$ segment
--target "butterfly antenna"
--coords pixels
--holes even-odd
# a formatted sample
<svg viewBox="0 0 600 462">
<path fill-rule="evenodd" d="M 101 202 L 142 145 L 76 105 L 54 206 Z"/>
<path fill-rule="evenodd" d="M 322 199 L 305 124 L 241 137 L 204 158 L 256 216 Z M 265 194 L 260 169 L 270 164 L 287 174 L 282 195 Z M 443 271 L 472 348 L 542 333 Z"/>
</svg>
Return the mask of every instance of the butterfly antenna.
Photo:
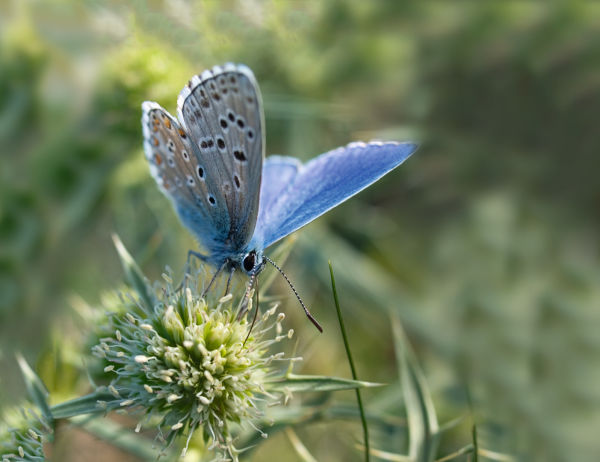
<svg viewBox="0 0 600 462">
<path fill-rule="evenodd" d="M 263 259 L 268 262 L 276 268 L 283 277 L 288 284 L 298 300 L 308 318 L 318 330 L 322 333 L 323 329 L 316 319 L 312 315 L 300 297 L 298 293 L 293 285 L 281 268 L 273 261 L 269 257 L 263 256 Z"/>
</svg>

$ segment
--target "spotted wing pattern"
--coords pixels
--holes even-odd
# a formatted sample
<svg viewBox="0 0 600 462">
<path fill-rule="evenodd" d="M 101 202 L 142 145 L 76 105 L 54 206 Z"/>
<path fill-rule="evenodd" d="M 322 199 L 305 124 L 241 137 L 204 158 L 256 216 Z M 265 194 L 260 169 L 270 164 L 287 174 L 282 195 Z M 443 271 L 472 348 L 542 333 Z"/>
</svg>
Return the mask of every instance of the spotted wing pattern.
<svg viewBox="0 0 600 462">
<path fill-rule="evenodd" d="M 218 204 L 224 203 L 223 218 L 229 221 L 226 226 L 228 230 L 222 241 L 223 249 L 219 249 L 225 255 L 242 251 L 249 242 L 254 231 L 258 213 L 262 166 L 264 155 L 264 119 L 260 94 L 256 81 L 250 69 L 242 65 L 225 64 L 193 77 L 180 94 L 178 100 L 178 116 L 196 149 L 197 161 L 205 171 L 206 177 L 216 181 L 215 190 L 210 190 Z"/>
<path fill-rule="evenodd" d="M 218 179 L 209 177 L 207 168 L 199 161 L 200 157 L 198 150 L 184 128 L 181 127 L 177 120 L 155 102 L 143 102 L 142 107 L 142 120 L 145 154 L 150 166 L 151 173 L 162 191 L 172 202 L 183 223 L 189 228 L 209 252 L 220 245 L 229 233 L 229 219 L 226 205 L 219 192 Z"/>
</svg>

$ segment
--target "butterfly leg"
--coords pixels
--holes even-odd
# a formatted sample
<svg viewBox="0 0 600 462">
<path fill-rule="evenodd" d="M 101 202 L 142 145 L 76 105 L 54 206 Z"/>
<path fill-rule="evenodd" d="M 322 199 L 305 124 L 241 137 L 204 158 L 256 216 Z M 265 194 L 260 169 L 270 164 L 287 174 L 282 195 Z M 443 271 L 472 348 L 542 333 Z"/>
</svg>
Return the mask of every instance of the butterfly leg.
<svg viewBox="0 0 600 462">
<path fill-rule="evenodd" d="M 231 281 L 236 268 L 236 267 L 232 265 L 231 267 L 227 281 L 225 292 L 224 296 L 225 294 L 226 296 L 229 292 Z"/>
<path fill-rule="evenodd" d="M 202 293 L 202 297 L 204 297 L 208 292 L 214 283 L 219 274 L 223 271 L 225 267 L 228 263 L 228 261 L 225 261 L 218 269 L 215 273 L 211 279 L 209 283 L 203 291 Z"/>
</svg>

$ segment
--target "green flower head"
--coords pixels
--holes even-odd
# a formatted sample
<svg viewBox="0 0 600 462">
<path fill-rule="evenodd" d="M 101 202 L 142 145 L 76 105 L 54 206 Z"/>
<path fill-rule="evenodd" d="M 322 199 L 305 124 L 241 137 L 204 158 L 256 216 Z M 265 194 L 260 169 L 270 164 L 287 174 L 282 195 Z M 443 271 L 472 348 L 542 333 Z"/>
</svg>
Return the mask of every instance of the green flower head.
<svg viewBox="0 0 600 462">
<path fill-rule="evenodd" d="M 166 442 L 170 443 L 178 434 L 188 431 L 188 443 L 195 430 L 202 430 L 206 441 L 210 441 L 211 448 L 221 449 L 230 457 L 237 459 L 230 428 L 233 423 L 254 425 L 252 421 L 261 415 L 259 403 L 278 400 L 264 389 L 264 380 L 278 371 L 271 368 L 273 361 L 285 359 L 283 353 L 269 353 L 271 346 L 292 335 L 292 331 L 282 336 L 283 313 L 276 314 L 276 306 L 260 316 L 249 335 L 250 325 L 246 319 L 239 320 L 237 306 L 231 294 L 213 301 L 202 296 L 196 286 L 174 291 L 169 277 L 165 277 L 167 284 L 160 287 L 152 307 L 145 305 L 142 299 L 124 298 L 121 309 L 108 315 L 108 324 L 102 328 L 111 334 L 94 347 L 95 354 L 105 359 L 108 364 L 103 371 L 114 376 L 108 388 L 114 397 L 114 401 L 99 403 L 110 409 L 136 407 L 142 409 L 150 418 L 159 416 L 161 429 L 166 431 Z"/>
<path fill-rule="evenodd" d="M 43 449 L 44 442 L 48 440 L 52 430 L 42 417 L 30 410 L 27 414 L 23 409 L 19 413 L 15 412 L 5 415 L 0 429 L 0 460 L 3 462 L 15 462 L 19 461 L 36 462 L 42 462 L 46 460 Z"/>
</svg>

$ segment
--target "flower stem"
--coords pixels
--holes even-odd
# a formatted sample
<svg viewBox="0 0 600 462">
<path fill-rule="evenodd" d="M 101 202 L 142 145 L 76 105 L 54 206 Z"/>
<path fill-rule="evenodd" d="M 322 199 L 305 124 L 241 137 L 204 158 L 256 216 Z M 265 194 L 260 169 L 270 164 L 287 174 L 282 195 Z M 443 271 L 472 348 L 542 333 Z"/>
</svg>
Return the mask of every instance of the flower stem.
<svg viewBox="0 0 600 462">
<path fill-rule="evenodd" d="M 338 297 L 336 287 L 334 275 L 331 261 L 329 261 L 329 266 L 333 295 L 340 327 L 352 375 L 353 380 L 358 380 L 356 371 L 352 357 L 346 332 L 344 322 L 342 316 Z M 370 462 L 370 452 L 368 430 L 366 418 L 361 397 L 360 391 L 357 387 L 356 392 L 358 405 L 361 417 L 364 437 L 365 453 L 365 461 Z"/>
</svg>

